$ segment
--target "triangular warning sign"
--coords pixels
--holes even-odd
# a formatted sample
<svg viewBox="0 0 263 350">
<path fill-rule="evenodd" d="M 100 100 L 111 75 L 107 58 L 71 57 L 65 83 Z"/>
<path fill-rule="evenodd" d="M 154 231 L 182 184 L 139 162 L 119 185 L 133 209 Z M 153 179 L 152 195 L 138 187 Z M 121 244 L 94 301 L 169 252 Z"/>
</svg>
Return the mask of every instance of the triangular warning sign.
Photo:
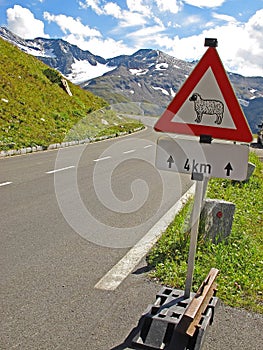
<svg viewBox="0 0 263 350">
<path fill-rule="evenodd" d="M 163 114 L 153 128 L 157 131 L 197 136 L 204 135 L 208 135 L 214 138 L 244 142 L 251 142 L 253 137 L 245 117 L 239 104 L 225 70 L 215 47 L 209 47 L 201 59 Z"/>
</svg>

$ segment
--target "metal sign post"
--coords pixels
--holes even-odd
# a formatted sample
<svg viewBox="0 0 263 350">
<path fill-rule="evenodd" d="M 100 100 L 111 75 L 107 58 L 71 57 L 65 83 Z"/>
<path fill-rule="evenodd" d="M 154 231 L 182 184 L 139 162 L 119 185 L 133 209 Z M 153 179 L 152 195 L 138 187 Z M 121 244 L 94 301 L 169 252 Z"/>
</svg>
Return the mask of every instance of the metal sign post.
<svg viewBox="0 0 263 350">
<path fill-rule="evenodd" d="M 204 197 L 205 188 L 203 188 L 207 186 L 207 181 L 203 180 L 203 174 L 193 174 L 192 179 L 196 180 L 196 184 L 194 202 L 192 213 L 192 218 L 190 238 L 190 243 L 188 259 L 188 264 L 186 280 L 184 298 L 186 299 L 190 297 L 192 285 L 194 266 L 196 249 L 197 243 L 199 223 L 200 214 L 201 214 L 202 205 Z"/>
</svg>

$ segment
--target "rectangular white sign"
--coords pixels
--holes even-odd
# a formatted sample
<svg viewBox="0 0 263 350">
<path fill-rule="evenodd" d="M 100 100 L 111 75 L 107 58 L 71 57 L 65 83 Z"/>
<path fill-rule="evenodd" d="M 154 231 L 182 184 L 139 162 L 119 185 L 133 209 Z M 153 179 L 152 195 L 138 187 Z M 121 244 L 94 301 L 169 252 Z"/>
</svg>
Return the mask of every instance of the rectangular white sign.
<svg viewBox="0 0 263 350">
<path fill-rule="evenodd" d="M 247 176 L 248 162 L 249 146 L 226 143 L 216 143 L 212 142 L 211 144 L 203 143 L 194 140 L 180 139 L 164 137 L 160 137 L 157 142 L 156 159 L 155 163 L 157 168 L 163 170 L 172 171 L 180 173 L 195 174 L 203 174 L 203 176 L 208 177 L 226 178 L 240 181 L 245 180 Z"/>
</svg>

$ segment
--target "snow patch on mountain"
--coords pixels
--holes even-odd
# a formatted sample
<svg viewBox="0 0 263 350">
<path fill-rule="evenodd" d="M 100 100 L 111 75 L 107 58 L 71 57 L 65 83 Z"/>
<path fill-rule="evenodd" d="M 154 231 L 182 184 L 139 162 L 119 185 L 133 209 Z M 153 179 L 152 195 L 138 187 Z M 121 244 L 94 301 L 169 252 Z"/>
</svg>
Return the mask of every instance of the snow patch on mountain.
<svg viewBox="0 0 263 350">
<path fill-rule="evenodd" d="M 249 103 L 249 101 L 242 99 L 238 99 L 238 100 L 240 104 L 241 105 L 247 107 L 248 107 Z"/>
<path fill-rule="evenodd" d="M 173 98 L 176 94 L 176 93 L 171 87 L 170 89 L 170 94 Z"/>
<path fill-rule="evenodd" d="M 147 74 L 149 70 L 147 69 L 129 69 L 130 73 L 133 75 L 140 76 L 138 75 L 143 75 Z"/>
<path fill-rule="evenodd" d="M 163 62 L 164 63 L 159 63 L 155 65 L 156 70 L 165 70 L 169 68 L 169 65 L 168 64 Z"/>
<path fill-rule="evenodd" d="M 165 95 L 169 96 L 169 92 L 166 90 L 160 87 L 155 87 L 153 86 L 151 87 L 155 90 L 159 90 Z"/>
<path fill-rule="evenodd" d="M 22 46 L 18 45 L 19 48 L 28 54 L 32 55 L 36 57 L 57 58 L 53 51 L 53 49 L 49 49 L 45 50 L 46 49 L 37 46 L 35 47 L 30 47 Z"/>
<path fill-rule="evenodd" d="M 78 60 L 74 59 L 74 62 L 71 67 L 73 72 L 66 77 L 71 81 L 76 84 L 80 84 L 88 80 L 101 76 L 106 73 L 115 69 L 116 67 L 103 64 L 101 64 L 97 62 L 96 65 L 91 65 L 88 60 Z"/>
</svg>

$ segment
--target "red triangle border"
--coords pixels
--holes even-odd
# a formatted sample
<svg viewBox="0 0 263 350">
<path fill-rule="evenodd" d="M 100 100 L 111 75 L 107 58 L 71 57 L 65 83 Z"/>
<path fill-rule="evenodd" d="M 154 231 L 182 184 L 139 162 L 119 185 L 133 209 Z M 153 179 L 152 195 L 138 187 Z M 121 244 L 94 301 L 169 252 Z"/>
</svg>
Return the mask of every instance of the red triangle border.
<svg viewBox="0 0 263 350">
<path fill-rule="evenodd" d="M 253 136 L 251 132 L 246 119 L 237 99 L 217 51 L 214 47 L 209 47 L 201 59 L 185 82 L 177 93 L 172 101 L 155 125 L 154 128 L 156 131 L 182 134 L 197 136 L 204 135 L 209 135 L 213 138 L 244 142 L 250 143 L 253 139 Z M 209 67 L 211 68 L 217 82 L 236 127 L 236 129 L 191 124 L 176 122 L 171 121 L 204 75 Z"/>
</svg>

